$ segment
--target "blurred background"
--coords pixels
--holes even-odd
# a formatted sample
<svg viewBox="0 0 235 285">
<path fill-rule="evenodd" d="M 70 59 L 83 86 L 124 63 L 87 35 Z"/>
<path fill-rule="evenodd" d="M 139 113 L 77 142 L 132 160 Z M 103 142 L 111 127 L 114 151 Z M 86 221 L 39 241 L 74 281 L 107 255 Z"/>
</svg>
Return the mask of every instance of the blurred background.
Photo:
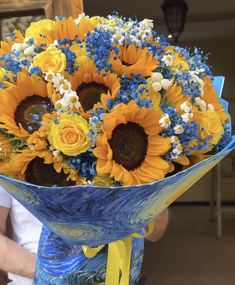
<svg viewBox="0 0 235 285">
<path fill-rule="evenodd" d="M 142 274 L 146 285 L 189 285 L 231 285 L 235 284 L 235 177 L 235 152 L 232 152 L 223 162 L 209 173 L 174 203 L 170 208 L 170 221 L 168 229 L 162 240 L 156 243 L 146 242 L 145 255 Z M 82 11 L 89 15 L 101 15 L 106 16 L 114 11 L 118 11 L 125 16 L 137 18 L 141 20 L 145 18 L 153 19 L 155 23 L 155 28 L 160 34 L 164 34 L 173 43 L 182 46 L 201 48 L 205 53 L 209 53 L 209 63 L 213 68 L 214 75 L 224 75 L 225 81 L 223 96 L 230 104 L 230 113 L 232 117 L 233 129 L 235 129 L 235 29 L 235 0 L 184 0 L 130 0 L 126 1 L 96 0 L 23 0 L 12 1 L 0 0 L 0 38 L 17 27 L 23 32 L 30 22 L 44 18 L 54 18 L 55 15 L 71 16 L 76 17 Z M 5 284 L 2 277 L 0 277 L 0 285 Z"/>
</svg>

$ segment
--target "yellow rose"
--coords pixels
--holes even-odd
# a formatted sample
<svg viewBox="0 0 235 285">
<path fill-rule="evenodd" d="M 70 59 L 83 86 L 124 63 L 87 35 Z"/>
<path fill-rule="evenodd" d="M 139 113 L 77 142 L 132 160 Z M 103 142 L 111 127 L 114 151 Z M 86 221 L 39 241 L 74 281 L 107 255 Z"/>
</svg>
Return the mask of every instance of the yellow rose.
<svg viewBox="0 0 235 285">
<path fill-rule="evenodd" d="M 52 46 L 45 51 L 43 52 L 34 57 L 33 64 L 35 66 L 40 67 L 43 73 L 47 73 L 47 72 L 51 71 L 55 73 L 60 73 L 64 71 L 66 67 L 66 56 L 59 50 L 56 47 Z"/>
<path fill-rule="evenodd" d="M 84 45 L 84 47 L 80 47 L 80 45 L 76 43 L 74 43 L 70 48 L 73 53 L 75 53 L 76 56 L 75 65 L 76 66 L 80 67 L 89 60 L 85 47 Z"/>
<path fill-rule="evenodd" d="M 216 112 L 212 110 L 208 110 L 204 112 L 203 111 L 202 117 L 200 121 L 201 133 L 202 138 L 207 138 L 211 136 L 213 138 L 210 140 L 213 144 L 217 144 L 220 139 L 221 138 L 224 131 L 223 125 L 222 125 L 219 114 Z"/>
<path fill-rule="evenodd" d="M 75 156 L 88 150 L 90 146 L 90 140 L 88 136 L 89 130 L 89 126 L 87 121 L 82 117 L 78 115 L 70 115 L 63 113 L 60 118 L 58 123 L 53 122 L 51 123 L 49 132 L 48 139 L 51 145 L 56 149 L 69 156 Z"/>
<path fill-rule="evenodd" d="M 28 28 L 27 29 L 25 35 L 26 38 L 29 37 L 34 39 L 35 41 L 36 42 L 41 39 L 40 33 L 41 34 L 46 33 L 52 31 L 53 31 L 55 25 L 54 21 L 46 19 L 36 22 L 32 22 Z"/>
</svg>

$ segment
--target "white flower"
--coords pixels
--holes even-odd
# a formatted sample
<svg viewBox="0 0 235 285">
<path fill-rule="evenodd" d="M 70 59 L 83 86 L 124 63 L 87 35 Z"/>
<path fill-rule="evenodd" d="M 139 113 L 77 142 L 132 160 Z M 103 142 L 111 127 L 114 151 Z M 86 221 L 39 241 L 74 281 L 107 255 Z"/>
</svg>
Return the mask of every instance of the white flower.
<svg viewBox="0 0 235 285">
<path fill-rule="evenodd" d="M 32 45 L 30 46 L 25 49 L 24 50 L 24 55 L 29 56 L 33 56 L 34 55 L 34 51 L 35 47 L 36 46 Z"/>
<path fill-rule="evenodd" d="M 155 82 L 152 84 L 152 88 L 155 92 L 159 92 L 162 88 L 161 84 L 159 83 L 161 82 Z"/>
<path fill-rule="evenodd" d="M 198 77 L 197 72 L 198 71 L 189 71 L 190 74 L 192 79 L 191 80 L 192 84 L 193 82 L 197 84 L 201 94 L 201 97 L 205 96 L 204 95 L 204 88 L 205 84 L 203 80 Z"/>
<path fill-rule="evenodd" d="M 87 18 L 88 20 L 89 16 L 86 16 L 85 13 L 80 13 L 82 14 L 79 14 L 78 18 L 74 19 L 74 23 L 75 21 L 76 25 L 80 25 L 79 24 L 82 18 Z"/>
<path fill-rule="evenodd" d="M 176 136 L 171 136 L 170 139 L 171 143 L 174 144 L 178 144 L 179 142 L 179 138 Z"/>
<path fill-rule="evenodd" d="M 174 129 L 175 134 L 182 134 L 184 131 L 184 127 L 183 129 L 182 125 L 179 125 L 179 124 L 175 126 Z"/>
<path fill-rule="evenodd" d="M 195 100 L 195 105 L 197 105 L 201 111 L 206 111 L 207 109 L 206 102 L 199 97 L 196 97 Z"/>
<path fill-rule="evenodd" d="M 213 105 L 212 104 L 208 104 L 208 109 L 212 111 L 214 111 L 215 110 Z"/>
<path fill-rule="evenodd" d="M 54 157 L 58 157 L 60 153 L 60 151 L 56 150 L 55 150 L 52 152 Z"/>
<path fill-rule="evenodd" d="M 64 94 L 69 92 L 70 94 L 71 90 L 71 84 L 68 80 L 64 79 L 62 84 L 59 86 L 59 90 L 60 94 L 64 95 Z"/>
<path fill-rule="evenodd" d="M 168 54 L 167 54 L 163 56 L 162 61 L 167 67 L 169 67 L 173 65 L 173 59 L 172 55 Z"/>
<path fill-rule="evenodd" d="M 153 72 L 155 73 L 152 73 L 151 77 L 151 81 L 154 82 L 161 82 L 159 81 L 163 80 L 163 75 L 162 74 L 158 72 Z"/>
<path fill-rule="evenodd" d="M 17 51 L 22 51 L 24 48 L 22 43 L 14 43 L 12 46 L 11 50 L 14 51 L 14 50 Z"/>
<path fill-rule="evenodd" d="M 50 82 L 51 80 L 52 82 L 54 75 L 55 77 L 55 73 L 51 71 L 48 71 L 45 75 L 45 80 Z"/>
<path fill-rule="evenodd" d="M 169 89 L 171 85 L 171 81 L 167 79 L 162 79 L 164 80 L 160 80 L 162 81 L 160 82 L 163 89 L 168 90 Z"/>
<path fill-rule="evenodd" d="M 186 101 L 180 105 L 181 110 L 185 112 L 186 113 L 188 113 L 192 111 L 192 106 L 191 102 L 187 101 Z"/>
<path fill-rule="evenodd" d="M 172 151 L 175 156 L 178 156 L 182 153 L 183 149 L 181 144 L 180 143 L 178 144 L 177 145 L 173 150 L 174 151 Z"/>
<path fill-rule="evenodd" d="M 171 123 L 171 121 L 168 114 L 165 113 L 165 115 L 164 113 L 162 117 L 159 121 L 159 125 L 160 123 L 161 127 L 165 129 L 170 127 Z"/>
<path fill-rule="evenodd" d="M 201 100 L 199 106 L 200 110 L 204 112 L 205 111 L 207 110 L 206 102 L 203 100 Z"/>
<path fill-rule="evenodd" d="M 60 85 L 64 83 L 65 79 L 63 75 L 59 73 L 56 73 L 53 77 L 51 81 L 53 83 L 53 87 L 56 88 L 57 93 L 60 89 Z"/>
<path fill-rule="evenodd" d="M 152 29 L 154 27 L 153 20 L 149 19 L 145 19 L 139 23 L 140 29 L 144 31 L 150 29 Z"/>
<path fill-rule="evenodd" d="M 183 113 L 185 114 L 181 115 L 181 119 L 182 118 L 184 123 L 188 123 L 193 117 L 193 114 L 191 113 Z"/>
</svg>

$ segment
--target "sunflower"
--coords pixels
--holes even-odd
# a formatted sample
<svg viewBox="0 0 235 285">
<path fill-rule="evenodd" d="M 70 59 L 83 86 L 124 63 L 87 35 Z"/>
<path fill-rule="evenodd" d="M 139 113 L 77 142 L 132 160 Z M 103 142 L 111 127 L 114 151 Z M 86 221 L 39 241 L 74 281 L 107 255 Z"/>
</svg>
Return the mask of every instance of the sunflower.
<svg viewBox="0 0 235 285">
<path fill-rule="evenodd" d="M 10 139 L 7 138 L 6 135 L 0 132 L 0 162 L 2 162 L 4 160 L 8 160 L 13 150 L 13 147 L 11 142 Z"/>
<path fill-rule="evenodd" d="M 182 108 L 181 110 L 181 105 L 186 102 L 191 102 L 191 100 L 190 96 L 182 94 L 182 87 L 176 84 L 173 84 L 169 89 L 164 91 L 162 97 L 162 101 L 167 103 L 170 106 L 176 108 L 177 112 L 181 114 L 183 113 Z"/>
<path fill-rule="evenodd" d="M 139 74 L 143 76 L 144 77 L 149 77 L 156 68 L 158 65 L 158 60 L 154 58 L 152 54 L 148 52 L 147 48 L 139 48 L 132 44 L 131 45 L 125 46 L 119 46 L 120 52 L 119 58 L 115 59 L 111 59 L 112 68 L 120 75 L 126 74 L 127 76 L 131 76 L 131 74 Z"/>
<path fill-rule="evenodd" d="M 222 122 L 223 125 L 229 118 L 229 116 L 228 114 L 224 109 L 220 102 L 215 90 L 212 82 L 209 78 L 205 77 L 203 78 L 204 86 L 204 93 L 203 100 L 208 104 L 214 105 L 213 106 L 215 111 L 219 114 L 221 122 Z"/>
<path fill-rule="evenodd" d="M 63 18 L 61 19 L 57 18 L 51 27 L 47 29 L 40 29 L 40 34 L 36 33 L 34 33 L 34 37 L 37 41 L 38 44 L 44 44 L 51 45 L 56 40 L 61 40 L 68 39 L 72 41 L 74 41 L 76 38 L 80 40 L 85 40 L 86 36 L 88 32 L 93 30 L 97 24 L 96 22 L 84 17 L 81 19 L 79 25 L 77 25 L 72 17 L 68 17 L 70 18 Z M 34 25 L 38 23 L 33 23 Z"/>
<path fill-rule="evenodd" d="M 30 149 L 25 149 L 18 153 L 13 153 L 9 162 L 9 168 L 14 170 L 14 172 L 24 177 L 24 180 L 30 183 L 39 185 L 44 186 L 51 186 L 55 185 L 62 186 L 70 186 L 75 184 L 70 178 L 72 175 L 73 170 L 63 163 L 63 158 L 60 156 L 54 156 L 50 151 L 46 150 L 35 151 Z"/>
<path fill-rule="evenodd" d="M 11 36 L 7 37 L 5 41 L 1 41 L 0 44 L 0 57 L 5 54 L 10 54 L 11 52 L 12 47 L 14 43 L 22 43 L 24 38 L 19 30 L 14 30 L 14 32 L 12 34 L 13 38 Z M 14 38 L 14 40 L 12 39 Z"/>
<path fill-rule="evenodd" d="M 16 84 L 10 84 L 6 89 L 0 89 L 0 127 L 4 129 L 9 133 L 21 138 L 27 138 L 32 133 L 40 128 L 43 114 L 52 112 L 53 106 L 51 101 L 48 96 L 54 95 L 49 92 L 48 94 L 47 85 L 42 79 L 35 75 L 29 76 L 23 73 L 19 73 L 18 75 Z"/>
<path fill-rule="evenodd" d="M 115 98 L 120 88 L 120 84 L 118 78 L 116 74 L 107 73 L 105 76 L 98 73 L 93 63 L 90 61 L 76 72 L 73 76 L 67 74 L 67 78 L 71 83 L 72 89 L 76 91 L 80 101 L 82 108 L 81 113 L 87 117 L 88 115 L 86 112 L 98 106 L 105 108 L 106 106 L 106 101 L 109 99 Z M 100 103 L 97 105 L 95 104 Z"/>
<path fill-rule="evenodd" d="M 151 182 L 159 179 L 164 178 L 169 168 L 169 164 L 160 156 L 164 156 L 171 146 L 169 138 L 164 138 L 159 135 L 161 130 L 159 121 L 163 114 L 160 109 L 148 108 L 143 107 L 139 108 L 133 100 L 127 105 L 121 104 L 114 108 L 111 113 L 104 115 L 104 133 L 97 138 L 96 147 L 92 153 L 98 158 L 96 168 L 98 175 L 108 175 L 116 180 L 121 182 L 125 185 L 133 185 Z"/>
</svg>

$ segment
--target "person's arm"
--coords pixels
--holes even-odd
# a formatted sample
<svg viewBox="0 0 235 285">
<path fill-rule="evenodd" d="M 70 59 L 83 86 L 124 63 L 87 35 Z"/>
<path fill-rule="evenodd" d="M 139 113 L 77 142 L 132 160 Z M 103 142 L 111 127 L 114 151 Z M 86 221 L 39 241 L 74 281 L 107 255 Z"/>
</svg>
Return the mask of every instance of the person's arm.
<svg viewBox="0 0 235 285">
<path fill-rule="evenodd" d="M 9 212 L 9 208 L 3 207 L 0 206 L 0 268 L 4 271 L 8 272 L 25 277 L 33 278 L 36 264 L 36 255 L 31 253 L 20 246 L 10 239 L 5 236 L 6 230 L 6 225 L 7 219 Z"/>
<path fill-rule="evenodd" d="M 169 218 L 168 215 L 168 209 L 166 209 L 154 219 L 154 228 L 152 232 L 149 236 L 148 234 L 145 238 L 150 241 L 155 242 L 159 240 L 163 235 L 167 227 Z"/>
</svg>

